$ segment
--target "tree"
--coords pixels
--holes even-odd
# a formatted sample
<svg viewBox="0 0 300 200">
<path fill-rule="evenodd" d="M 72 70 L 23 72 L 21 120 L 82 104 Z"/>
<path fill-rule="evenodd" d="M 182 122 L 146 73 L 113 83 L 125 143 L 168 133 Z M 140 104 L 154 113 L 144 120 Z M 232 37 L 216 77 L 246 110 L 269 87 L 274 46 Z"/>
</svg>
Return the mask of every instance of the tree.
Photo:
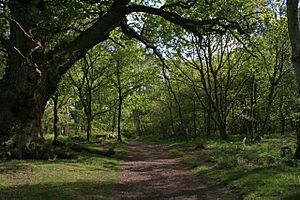
<svg viewBox="0 0 300 200">
<path fill-rule="evenodd" d="M 113 72 L 112 79 L 112 83 L 116 89 L 118 102 L 117 126 L 118 132 L 118 140 L 122 142 L 121 129 L 121 124 L 122 110 L 123 104 L 125 100 L 129 95 L 135 91 L 140 89 L 144 84 L 145 77 L 144 76 L 143 71 L 145 71 L 146 67 L 143 62 L 145 60 L 139 47 L 136 43 L 127 43 L 124 49 L 119 46 L 115 46 L 112 51 L 111 66 Z"/>
<path fill-rule="evenodd" d="M 298 5 L 299 1 L 297 0 L 287 0 L 287 8 L 288 24 L 288 28 L 292 50 L 292 62 L 294 66 L 297 81 L 298 89 L 299 95 L 300 93 L 300 35 L 299 24 L 299 20 L 298 9 L 299 11 Z M 295 158 L 300 159 L 300 124 L 298 121 L 297 134 L 297 149 L 295 153 Z"/>
<path fill-rule="evenodd" d="M 57 0 L 52 1 L 40 0 L 0 0 L 1 10 L 1 22 L 6 25 L 1 28 L 0 39 L 1 49 L 3 48 L 7 57 L 7 66 L 3 77 L 0 82 L 0 126 L 1 140 L 13 137 L 22 157 L 22 150 L 29 147 L 30 143 L 38 138 L 41 126 L 41 120 L 47 102 L 54 93 L 61 78 L 73 65 L 76 61 L 84 57 L 93 46 L 108 39 L 113 30 L 120 26 L 128 27 L 127 16 L 133 13 L 145 13 L 155 17 L 159 17 L 199 36 L 204 32 L 223 32 L 230 29 L 234 29 L 243 34 L 249 30 L 251 24 L 248 20 L 250 16 L 248 10 L 245 16 L 240 14 L 241 9 L 235 9 L 235 13 L 229 20 L 219 2 L 213 5 L 206 1 L 200 2 L 194 1 L 166 3 L 162 5 L 147 6 L 148 1 L 141 3 L 128 0 L 100 1 L 87 0 L 62 2 Z M 194 15 L 185 14 L 181 16 L 184 10 L 196 13 L 204 12 L 206 8 L 214 9 L 219 8 L 217 13 L 201 18 Z"/>
<path fill-rule="evenodd" d="M 105 63 L 105 49 L 98 46 L 98 48 L 95 48 L 86 54 L 86 56 L 76 64 L 77 68 L 69 72 L 69 77 L 71 84 L 70 84 L 73 89 L 75 93 L 79 98 L 82 106 L 83 106 L 84 112 L 86 118 L 87 126 L 86 131 L 87 129 L 87 140 L 89 141 L 91 140 L 93 119 L 97 116 L 103 114 L 110 109 L 104 109 L 100 106 L 94 107 L 95 103 L 101 95 L 96 95 L 104 86 L 108 84 L 108 80 L 104 77 L 108 76 L 108 70 L 107 63 Z"/>
</svg>

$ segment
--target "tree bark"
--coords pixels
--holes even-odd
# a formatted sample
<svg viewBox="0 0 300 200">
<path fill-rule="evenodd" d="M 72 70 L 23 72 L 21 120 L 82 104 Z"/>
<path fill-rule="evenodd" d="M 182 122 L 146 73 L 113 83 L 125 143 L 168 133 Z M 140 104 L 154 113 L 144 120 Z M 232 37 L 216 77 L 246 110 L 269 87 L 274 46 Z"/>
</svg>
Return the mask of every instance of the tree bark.
<svg viewBox="0 0 300 200">
<path fill-rule="evenodd" d="M 116 133 L 115 132 L 116 123 L 117 119 L 116 121 L 117 115 L 117 111 L 118 107 L 116 106 L 114 106 L 113 114 L 112 119 L 112 134 Z"/>
<path fill-rule="evenodd" d="M 292 48 L 292 62 L 294 66 L 296 77 L 298 88 L 298 92 L 300 95 L 300 35 L 298 17 L 298 0 L 288 0 L 287 3 L 288 26 L 289 35 Z M 296 159 L 300 159 L 300 135 L 299 124 L 297 127 L 297 149 L 294 155 Z"/>
<path fill-rule="evenodd" d="M 41 20 L 46 26 L 47 18 L 47 14 L 45 10 L 32 3 L 27 4 L 22 1 L 14 1 L 11 9 L 10 32 L 7 67 L 3 78 L 0 82 L 0 126 L 1 140 L 13 138 L 17 147 L 19 147 L 21 157 L 23 147 L 29 147 L 31 141 L 38 139 L 41 127 L 41 121 L 46 103 L 56 88 L 56 84 L 49 84 L 50 73 L 46 71 L 46 64 L 43 56 L 45 52 L 42 46 L 44 43 L 42 37 L 38 37 L 43 33 L 37 31 L 35 36 L 40 38 L 36 39 L 29 34 L 31 29 L 37 28 L 36 25 Z M 59 78 L 51 80 L 57 84 Z"/>
<path fill-rule="evenodd" d="M 91 88 L 88 88 L 89 92 L 88 90 L 87 105 L 87 114 L 86 112 L 87 118 L 87 141 L 89 142 L 91 141 L 92 129 L 92 124 L 93 120 L 92 113 L 92 93 Z"/>
<path fill-rule="evenodd" d="M 227 129 L 227 125 L 226 122 L 222 122 L 224 123 L 220 123 L 218 126 L 220 136 L 222 140 L 224 140 L 228 139 Z"/>
<path fill-rule="evenodd" d="M 53 106 L 53 127 L 54 137 L 53 141 L 57 140 L 58 138 L 59 133 L 58 126 L 58 120 L 59 122 L 58 113 L 58 95 L 56 92 L 53 97 L 52 97 L 54 105 Z"/>
</svg>

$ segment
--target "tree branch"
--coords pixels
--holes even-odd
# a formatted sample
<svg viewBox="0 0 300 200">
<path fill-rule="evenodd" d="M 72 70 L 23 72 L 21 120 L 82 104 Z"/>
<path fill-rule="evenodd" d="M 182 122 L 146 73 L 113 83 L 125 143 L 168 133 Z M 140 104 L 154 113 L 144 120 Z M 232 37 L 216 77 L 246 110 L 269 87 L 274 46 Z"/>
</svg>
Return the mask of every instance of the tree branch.
<svg viewBox="0 0 300 200">
<path fill-rule="evenodd" d="M 198 36 L 202 35 L 203 32 L 208 32 L 223 33 L 227 31 L 229 29 L 236 29 L 240 34 L 244 34 L 248 32 L 249 28 L 247 23 L 247 28 L 243 28 L 238 22 L 230 20 L 225 17 L 218 17 L 210 19 L 204 20 L 196 20 L 184 18 L 179 15 L 175 12 L 171 12 L 158 8 L 153 8 L 145 6 L 137 5 L 134 5 L 126 7 L 126 11 L 128 15 L 129 14 L 135 12 L 142 12 L 150 14 L 159 16 L 172 23 L 178 25 L 187 30 L 193 33 Z"/>
<path fill-rule="evenodd" d="M 52 51 L 48 53 L 47 57 L 51 57 L 49 62 L 50 66 L 56 66 L 60 74 L 64 74 L 73 64 L 77 60 L 83 57 L 89 49 L 101 42 L 109 38 L 109 33 L 114 29 L 119 26 L 126 16 L 126 12 L 124 10 L 124 6 L 119 6 L 115 5 L 110 11 L 104 15 L 89 28 L 83 32 L 71 42 L 67 45 L 65 44 L 57 47 Z M 124 1 L 120 5 L 124 5 Z M 114 3 L 121 1 L 119 0 Z"/>
<path fill-rule="evenodd" d="M 162 10 L 166 8 L 173 8 L 180 7 L 185 9 L 189 9 L 190 8 L 196 4 L 197 0 L 188 0 L 187 2 L 179 1 L 175 3 L 167 4 L 163 5 L 160 9 L 162 9 Z"/>
<path fill-rule="evenodd" d="M 111 41 L 119 46 L 122 46 L 120 47 L 125 48 L 125 46 L 117 41 L 110 37 L 108 39 L 112 40 Z"/>
</svg>

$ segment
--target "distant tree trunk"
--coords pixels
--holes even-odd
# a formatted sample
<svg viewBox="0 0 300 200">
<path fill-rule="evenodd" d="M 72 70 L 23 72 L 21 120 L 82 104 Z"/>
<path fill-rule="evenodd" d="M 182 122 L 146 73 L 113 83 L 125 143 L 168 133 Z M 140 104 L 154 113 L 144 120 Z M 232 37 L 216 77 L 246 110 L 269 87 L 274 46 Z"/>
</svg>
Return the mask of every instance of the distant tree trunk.
<svg viewBox="0 0 300 200">
<path fill-rule="evenodd" d="M 281 97 L 281 102 L 280 100 L 281 104 L 279 109 L 280 117 L 280 131 L 281 135 L 285 135 L 285 128 L 286 124 L 285 115 L 283 107 L 285 106 L 283 106 L 284 104 L 284 97 Z"/>
<path fill-rule="evenodd" d="M 252 140 L 257 133 L 257 129 L 256 114 L 256 103 L 257 93 L 255 75 L 253 74 L 252 78 L 251 91 L 250 108 L 251 125 L 250 135 Z"/>
<path fill-rule="evenodd" d="M 117 67 L 118 67 L 116 71 L 117 83 L 118 99 L 118 116 L 117 120 L 118 130 L 118 141 L 122 142 L 121 127 L 121 120 L 122 110 L 123 98 L 122 89 L 121 74 L 121 70 L 118 62 Z"/>
<path fill-rule="evenodd" d="M 281 114 L 281 124 L 280 122 L 281 126 L 281 134 L 282 136 L 285 135 L 285 124 L 286 126 L 285 118 L 284 114 Z"/>
<path fill-rule="evenodd" d="M 287 6 L 288 26 L 289 33 L 292 49 L 292 62 L 294 66 L 297 82 L 299 95 L 300 93 L 300 35 L 298 17 L 298 0 L 287 0 Z M 300 159 L 300 128 L 298 123 L 297 130 L 297 149 L 294 155 L 296 159 Z"/>
<path fill-rule="evenodd" d="M 114 135 L 116 126 L 117 122 L 116 124 L 117 120 L 117 112 L 118 108 L 119 107 L 115 106 L 113 111 L 112 122 L 112 132 Z"/>
<path fill-rule="evenodd" d="M 91 95 L 92 91 L 90 89 L 88 94 L 87 101 L 87 114 L 86 112 L 87 116 L 87 141 L 91 142 L 92 128 L 92 123 L 93 119 L 92 114 L 92 93 Z"/>
<path fill-rule="evenodd" d="M 53 141 L 57 140 L 59 135 L 58 124 L 59 119 L 58 116 L 58 95 L 59 94 L 55 93 L 52 98 L 53 102 L 53 127 L 54 137 Z"/>
<path fill-rule="evenodd" d="M 263 135 L 269 132 L 270 122 L 271 112 L 274 96 L 275 89 L 275 85 L 271 83 L 271 84 L 267 100 L 267 105 L 265 111 L 265 117 L 263 123 L 262 130 L 260 134 L 260 135 L 264 136 Z"/>
<path fill-rule="evenodd" d="M 211 104 L 209 100 L 208 103 L 207 115 L 206 120 L 207 118 L 206 125 L 206 132 L 209 137 L 211 134 L 211 128 L 213 127 L 211 127 L 212 111 Z"/>
<path fill-rule="evenodd" d="M 221 139 L 224 140 L 228 139 L 227 126 L 226 121 L 221 123 L 218 125 L 218 127 Z"/>
<path fill-rule="evenodd" d="M 90 142 L 91 141 L 92 127 L 92 121 L 90 117 L 89 117 L 87 121 L 87 141 Z"/>
<path fill-rule="evenodd" d="M 174 120 L 173 115 L 172 104 L 172 100 L 171 99 L 169 100 L 170 104 L 169 103 L 168 107 L 170 118 L 171 127 L 172 131 L 172 134 L 176 133 L 175 132 Z"/>
<path fill-rule="evenodd" d="M 120 141 L 122 141 L 121 126 L 121 122 L 122 108 L 122 102 L 123 102 L 122 98 L 119 99 L 118 108 L 118 116 L 117 120 L 118 130 L 118 141 L 122 142 Z"/>
<path fill-rule="evenodd" d="M 193 119 L 194 133 L 194 138 L 198 137 L 197 136 L 197 125 L 196 116 L 197 118 L 196 113 L 196 103 L 195 99 L 191 99 L 193 100 Z"/>
<path fill-rule="evenodd" d="M 136 132 L 137 132 L 139 136 L 143 135 L 143 126 L 141 116 L 142 118 L 141 110 L 139 109 L 133 109 L 134 123 L 136 128 Z"/>
<path fill-rule="evenodd" d="M 168 77 L 167 80 L 166 78 L 167 82 L 166 84 L 169 94 L 173 96 L 175 102 L 178 110 L 179 124 L 178 130 L 179 132 L 179 136 L 180 138 L 188 140 L 188 136 L 187 134 L 186 127 L 183 121 L 182 110 L 181 104 L 174 90 L 173 89 L 170 81 Z M 165 77 L 167 77 L 166 74 Z"/>
</svg>

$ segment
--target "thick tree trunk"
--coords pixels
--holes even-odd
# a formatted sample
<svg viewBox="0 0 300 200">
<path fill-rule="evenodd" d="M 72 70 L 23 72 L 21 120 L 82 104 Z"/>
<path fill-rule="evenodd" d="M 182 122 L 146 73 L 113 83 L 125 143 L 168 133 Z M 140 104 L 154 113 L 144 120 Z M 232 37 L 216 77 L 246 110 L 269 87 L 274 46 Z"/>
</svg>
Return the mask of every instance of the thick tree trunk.
<svg viewBox="0 0 300 200">
<path fill-rule="evenodd" d="M 31 80 L 27 75 L 19 72 L 14 72 L 13 75 L 9 72 L 7 72 L 4 78 L 0 83 L 0 89 L 1 93 L 0 98 L 0 129 L 2 140 L 10 138 L 14 139 L 16 147 L 18 147 L 21 152 L 24 147 L 29 147 L 30 143 L 34 140 L 38 140 L 41 127 L 41 121 L 44 111 L 46 103 L 50 95 L 50 91 L 46 91 L 46 89 L 43 85 L 42 77 Z M 22 65 L 21 66 L 24 70 L 28 71 L 32 70 L 30 66 Z M 31 81 L 38 81 L 36 83 Z"/>
<path fill-rule="evenodd" d="M 296 130 L 297 136 L 297 148 L 295 153 L 294 156 L 296 159 L 300 160 L 300 147 L 299 149 L 300 145 L 300 122 L 298 119 L 297 123 L 296 128 L 297 126 Z"/>
<path fill-rule="evenodd" d="M 300 34 L 298 18 L 298 0 L 288 0 L 287 3 L 288 26 L 289 33 L 292 49 L 292 62 L 294 66 L 297 82 L 299 93 L 300 95 Z M 297 149 L 295 153 L 295 157 L 296 159 L 300 159 L 300 134 L 299 125 L 297 128 Z"/>
<path fill-rule="evenodd" d="M 29 2 L 15 0 L 10 2 L 14 5 L 10 7 L 10 36 L 7 49 L 8 53 L 7 67 L 3 78 L 0 82 L 0 134 L 1 140 L 13 139 L 19 151 L 19 157 L 22 158 L 22 153 L 24 149 L 29 148 L 32 141 L 38 140 L 41 128 L 41 121 L 44 111 L 46 103 L 55 90 L 60 76 L 54 76 L 50 75 L 45 59 L 45 51 L 43 48 L 44 43 L 42 35 L 43 31 L 36 26 L 47 26 L 48 20 L 47 10 L 45 10 L 44 1 Z M 35 30 L 33 36 L 31 31 Z"/>
</svg>

